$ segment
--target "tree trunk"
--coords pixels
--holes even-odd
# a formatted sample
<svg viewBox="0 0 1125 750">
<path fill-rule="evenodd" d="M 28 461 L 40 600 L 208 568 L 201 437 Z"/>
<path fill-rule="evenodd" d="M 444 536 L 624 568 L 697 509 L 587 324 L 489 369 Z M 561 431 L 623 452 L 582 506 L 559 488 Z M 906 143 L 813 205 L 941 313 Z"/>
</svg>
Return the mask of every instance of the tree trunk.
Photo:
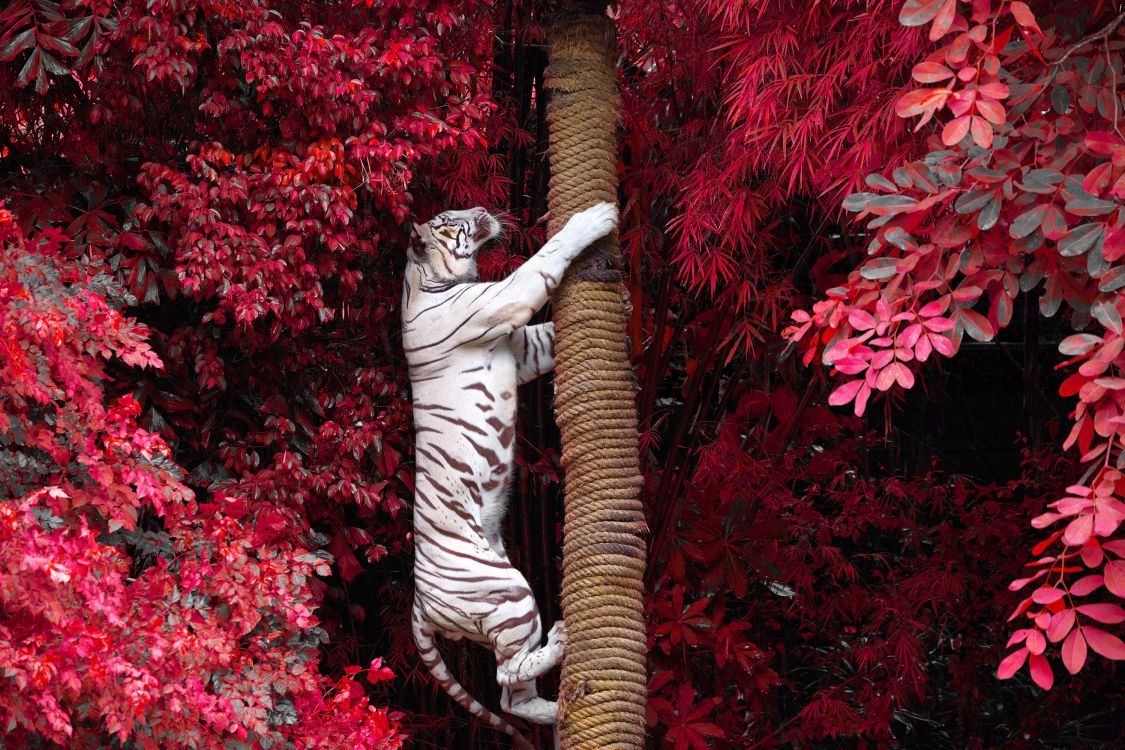
<svg viewBox="0 0 1125 750">
<path fill-rule="evenodd" d="M 643 594 L 646 526 L 641 501 L 634 382 L 626 347 L 627 310 L 621 277 L 619 244 L 616 231 L 593 246 L 576 261 L 555 295 L 557 416 L 562 437 L 565 490 L 562 607 L 569 633 L 560 686 L 559 731 L 562 750 L 639 750 L 644 746 L 647 681 Z M 556 18 L 549 43 L 547 118 L 550 130 L 549 232 L 557 232 L 574 213 L 601 201 L 617 202 L 617 148 L 615 136 L 619 106 L 616 80 L 613 27 L 603 5 L 570 3 Z"/>
</svg>

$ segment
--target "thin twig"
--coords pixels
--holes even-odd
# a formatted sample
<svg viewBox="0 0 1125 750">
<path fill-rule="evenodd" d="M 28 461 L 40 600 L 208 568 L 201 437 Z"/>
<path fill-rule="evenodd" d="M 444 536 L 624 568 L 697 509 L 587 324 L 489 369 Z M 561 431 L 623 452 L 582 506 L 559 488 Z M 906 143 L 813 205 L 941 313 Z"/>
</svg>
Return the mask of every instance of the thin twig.
<svg viewBox="0 0 1125 750">
<path fill-rule="evenodd" d="M 1125 9 L 1119 15 L 1104 28 L 1080 40 L 1074 44 L 1068 47 L 1064 55 L 1051 65 L 1059 66 L 1075 52 L 1086 45 L 1099 40 L 1108 38 L 1125 20 Z"/>
<path fill-rule="evenodd" d="M 1107 39 L 1104 48 L 1107 68 L 1112 77 L 1112 83 L 1111 90 L 1113 94 L 1113 129 L 1124 141 L 1125 138 L 1119 126 L 1119 102 L 1120 98 L 1117 92 L 1118 90 L 1117 71 L 1110 56 L 1109 43 Z"/>
</svg>

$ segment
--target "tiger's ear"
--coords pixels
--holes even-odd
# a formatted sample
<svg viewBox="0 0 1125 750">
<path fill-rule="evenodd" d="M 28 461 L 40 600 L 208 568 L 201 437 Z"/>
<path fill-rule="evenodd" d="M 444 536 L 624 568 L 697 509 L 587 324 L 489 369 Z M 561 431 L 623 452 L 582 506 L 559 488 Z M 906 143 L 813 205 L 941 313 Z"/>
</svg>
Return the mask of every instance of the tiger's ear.
<svg viewBox="0 0 1125 750">
<path fill-rule="evenodd" d="M 428 225 L 422 224 L 412 223 L 412 237 L 414 237 L 424 241 L 424 240 L 428 239 L 430 233 Z"/>
</svg>

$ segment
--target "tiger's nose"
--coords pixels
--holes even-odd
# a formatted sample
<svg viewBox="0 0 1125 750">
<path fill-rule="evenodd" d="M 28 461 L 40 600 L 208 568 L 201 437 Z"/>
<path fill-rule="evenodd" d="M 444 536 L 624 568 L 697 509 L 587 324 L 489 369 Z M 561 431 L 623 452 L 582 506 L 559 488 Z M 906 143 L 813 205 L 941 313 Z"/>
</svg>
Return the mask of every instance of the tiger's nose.
<svg viewBox="0 0 1125 750">
<path fill-rule="evenodd" d="M 489 212 L 483 209 L 478 209 L 474 215 L 473 221 L 474 225 L 473 237 L 474 241 L 480 242 L 490 238 L 496 234 L 499 230 L 499 222 L 491 216 Z"/>
</svg>

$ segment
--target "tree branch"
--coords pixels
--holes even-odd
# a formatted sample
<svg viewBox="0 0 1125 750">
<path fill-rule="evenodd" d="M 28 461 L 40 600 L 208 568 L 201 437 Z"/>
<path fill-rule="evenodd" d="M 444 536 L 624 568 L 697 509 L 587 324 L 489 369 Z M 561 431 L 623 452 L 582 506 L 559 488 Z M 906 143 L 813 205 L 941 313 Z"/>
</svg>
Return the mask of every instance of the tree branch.
<svg viewBox="0 0 1125 750">
<path fill-rule="evenodd" d="M 1063 56 L 1053 63 L 1054 67 L 1060 65 L 1079 49 L 1095 41 L 1106 39 L 1125 21 L 1125 11 L 1121 11 L 1106 27 L 1080 40 L 1074 44 L 1068 47 Z"/>
</svg>

